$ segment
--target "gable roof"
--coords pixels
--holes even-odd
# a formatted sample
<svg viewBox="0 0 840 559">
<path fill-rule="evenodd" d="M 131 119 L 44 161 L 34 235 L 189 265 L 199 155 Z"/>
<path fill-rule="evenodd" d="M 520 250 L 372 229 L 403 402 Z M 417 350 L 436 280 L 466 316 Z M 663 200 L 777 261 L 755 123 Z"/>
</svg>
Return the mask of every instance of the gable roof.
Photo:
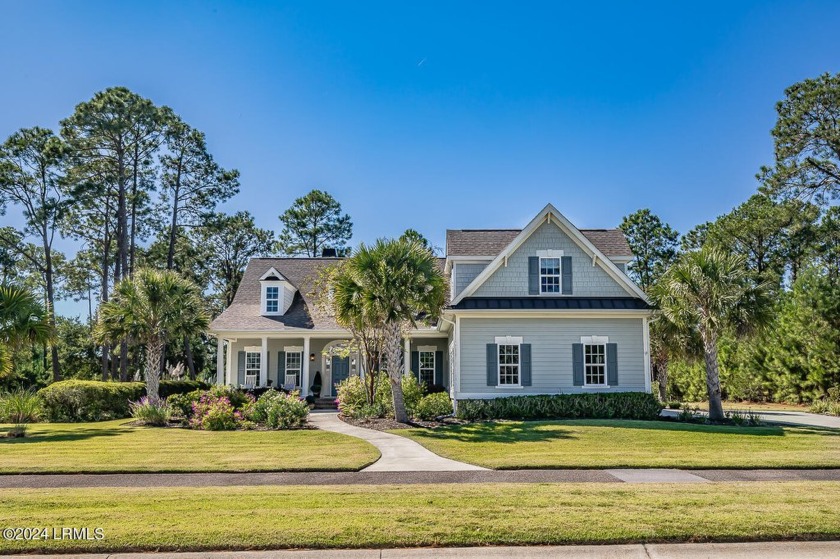
<svg viewBox="0 0 840 559">
<path fill-rule="evenodd" d="M 501 266 L 506 262 L 507 258 L 545 222 L 553 222 L 586 252 L 593 257 L 593 265 L 597 263 L 605 271 L 632 296 L 638 297 L 644 301 L 650 302 L 644 292 L 625 274 L 601 251 L 579 230 L 551 204 L 547 204 L 528 225 L 517 234 L 514 238 L 484 269 L 479 275 L 452 300 L 451 305 L 456 305 L 465 298 L 470 296 Z"/>
<path fill-rule="evenodd" d="M 523 229 L 449 229 L 446 234 L 446 256 L 476 256 L 495 257 L 503 250 L 521 233 Z M 619 229 L 580 229 L 579 231 L 608 258 L 618 257 L 632 258 L 633 254 L 623 232 Z"/>
<path fill-rule="evenodd" d="M 319 330 L 336 330 L 341 329 L 333 318 L 317 308 L 314 293 L 317 281 L 322 271 L 339 263 L 344 258 L 324 257 L 319 258 L 252 258 L 247 265 L 231 305 L 210 323 L 210 331 L 237 331 L 274 332 L 288 329 Z M 279 274 L 297 290 L 291 305 L 284 315 L 262 316 L 261 296 L 261 280 L 272 269 Z M 438 266 L 443 269 L 445 259 L 437 259 Z"/>
</svg>

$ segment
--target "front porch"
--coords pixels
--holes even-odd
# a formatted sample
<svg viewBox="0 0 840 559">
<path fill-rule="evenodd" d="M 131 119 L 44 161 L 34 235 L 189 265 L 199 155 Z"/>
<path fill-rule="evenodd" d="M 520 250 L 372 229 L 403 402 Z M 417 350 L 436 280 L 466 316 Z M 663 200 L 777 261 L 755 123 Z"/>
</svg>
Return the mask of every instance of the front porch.
<svg viewBox="0 0 840 559">
<path fill-rule="evenodd" d="M 217 384 L 246 388 L 265 387 L 278 387 L 288 390 L 298 390 L 301 396 L 334 397 L 336 384 L 352 375 L 364 375 L 363 361 L 356 352 L 349 351 L 350 337 L 333 336 L 325 337 L 310 336 L 274 335 L 255 337 L 226 337 L 220 334 L 217 338 Z M 428 337 L 406 338 L 404 356 L 406 366 L 421 382 L 449 387 L 449 368 L 448 341 L 446 337 Z"/>
</svg>

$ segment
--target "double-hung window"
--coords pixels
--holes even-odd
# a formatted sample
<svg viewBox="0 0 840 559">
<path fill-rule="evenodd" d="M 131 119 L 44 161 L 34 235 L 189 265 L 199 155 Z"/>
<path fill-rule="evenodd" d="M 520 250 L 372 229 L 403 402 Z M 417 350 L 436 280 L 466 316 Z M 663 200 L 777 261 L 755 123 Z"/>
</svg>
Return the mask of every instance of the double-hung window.
<svg viewBox="0 0 840 559">
<path fill-rule="evenodd" d="M 284 385 L 292 385 L 295 387 L 300 387 L 302 360 L 302 352 L 298 351 L 287 351 L 285 355 L 285 374 Z"/>
<path fill-rule="evenodd" d="M 498 344 L 498 359 L 499 373 L 498 386 L 520 386 L 520 344 Z"/>
<path fill-rule="evenodd" d="M 258 351 L 246 351 L 244 384 L 249 387 L 253 387 L 257 385 L 259 378 L 261 359 L 261 353 Z"/>
<path fill-rule="evenodd" d="M 606 344 L 600 343 L 587 343 L 583 345 L 584 367 L 584 386 L 607 386 L 606 357 Z"/>
<path fill-rule="evenodd" d="M 434 384 L 435 360 L 435 350 L 421 350 L 419 353 L 419 365 L 418 378 L 419 382 L 428 385 Z"/>
<path fill-rule="evenodd" d="M 539 261 L 540 283 L 540 293 L 561 293 L 561 258 L 557 257 L 540 257 Z"/>
<path fill-rule="evenodd" d="M 265 289 L 265 313 L 277 313 L 279 310 L 279 286 L 267 286 Z"/>
</svg>

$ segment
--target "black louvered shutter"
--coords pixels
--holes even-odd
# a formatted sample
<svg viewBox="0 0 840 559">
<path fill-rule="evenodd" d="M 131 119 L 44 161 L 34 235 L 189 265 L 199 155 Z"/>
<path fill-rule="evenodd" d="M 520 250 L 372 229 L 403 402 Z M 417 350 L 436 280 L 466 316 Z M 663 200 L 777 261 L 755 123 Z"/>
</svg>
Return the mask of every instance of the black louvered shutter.
<svg viewBox="0 0 840 559">
<path fill-rule="evenodd" d="M 435 351 L 435 363 L 434 380 L 434 384 L 441 386 L 443 386 L 443 351 Z"/>
<path fill-rule="evenodd" d="M 246 355 L 246 351 L 238 351 L 238 386 L 244 385 L 245 381 Z"/>
<path fill-rule="evenodd" d="M 528 264 L 529 268 L 528 273 L 528 283 L 529 295 L 540 295 L 540 281 L 539 258 L 540 257 L 532 256 L 528 258 Z"/>
<path fill-rule="evenodd" d="M 572 256 L 563 256 L 561 266 L 561 293 L 565 295 L 571 295 L 573 291 L 572 260 Z"/>
<path fill-rule="evenodd" d="M 522 386 L 532 386 L 532 371 L 531 348 L 531 344 L 520 344 L 520 366 L 521 376 L 520 381 Z"/>
<path fill-rule="evenodd" d="M 607 384 L 610 386 L 618 386 L 619 382 L 618 377 L 617 348 L 617 343 L 606 343 Z"/>
<path fill-rule="evenodd" d="M 572 344 L 573 370 L 573 386 L 584 386 L 584 367 L 583 348 L 583 344 L 579 343 Z"/>
<path fill-rule="evenodd" d="M 487 384 L 487 386 L 498 386 L 498 346 L 494 343 L 492 344 L 487 344 L 486 349 Z"/>
</svg>

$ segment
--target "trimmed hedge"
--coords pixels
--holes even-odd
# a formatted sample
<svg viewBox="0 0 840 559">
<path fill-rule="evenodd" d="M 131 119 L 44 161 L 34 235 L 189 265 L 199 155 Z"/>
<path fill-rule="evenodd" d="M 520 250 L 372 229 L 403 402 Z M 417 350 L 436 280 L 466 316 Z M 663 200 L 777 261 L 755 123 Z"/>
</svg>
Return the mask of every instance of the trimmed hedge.
<svg viewBox="0 0 840 559">
<path fill-rule="evenodd" d="M 55 382 L 37 392 L 43 404 L 46 416 L 50 421 L 73 422 L 96 421 L 129 417 L 130 413 L 129 402 L 137 401 L 146 394 L 145 384 L 141 382 L 116 382 L 73 380 Z M 199 389 L 209 389 L 208 383 L 187 380 L 179 381 L 165 380 L 161 382 L 159 391 L 162 398 L 175 394 L 187 393 Z"/>
<path fill-rule="evenodd" d="M 513 420 L 572 419 L 632 419 L 653 420 L 658 417 L 662 409 L 660 402 L 651 393 L 633 392 L 618 392 L 614 393 L 595 393 L 501 397 L 493 399 L 471 400 L 458 400 L 456 416 L 461 419 L 472 420 L 508 419 Z"/>
</svg>

